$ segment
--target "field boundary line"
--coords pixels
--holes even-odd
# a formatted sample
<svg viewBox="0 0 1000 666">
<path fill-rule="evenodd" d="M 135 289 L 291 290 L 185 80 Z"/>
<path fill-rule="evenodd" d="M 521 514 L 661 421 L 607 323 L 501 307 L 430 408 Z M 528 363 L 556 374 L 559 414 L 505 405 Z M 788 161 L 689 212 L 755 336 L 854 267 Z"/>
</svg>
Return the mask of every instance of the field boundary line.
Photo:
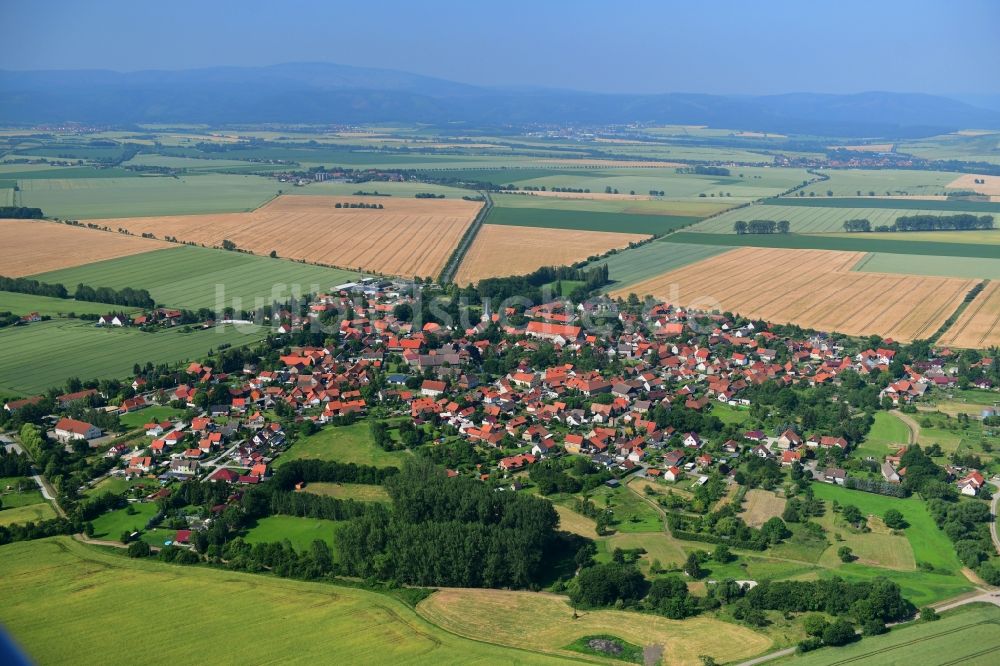
<svg viewBox="0 0 1000 666">
<path fill-rule="evenodd" d="M 480 194 L 484 197 L 485 203 L 464 234 L 453 252 L 446 262 L 439 275 L 438 282 L 442 284 L 452 282 L 461 264 L 489 214 L 493 208 L 493 202 L 488 191 L 481 191 Z"/>
</svg>

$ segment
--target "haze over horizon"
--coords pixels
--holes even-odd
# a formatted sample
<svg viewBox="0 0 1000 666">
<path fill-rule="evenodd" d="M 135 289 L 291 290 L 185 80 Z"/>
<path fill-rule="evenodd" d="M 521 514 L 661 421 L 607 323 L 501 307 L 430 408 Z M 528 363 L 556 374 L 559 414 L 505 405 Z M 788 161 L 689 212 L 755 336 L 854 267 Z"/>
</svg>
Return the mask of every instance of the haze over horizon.
<svg viewBox="0 0 1000 666">
<path fill-rule="evenodd" d="M 406 71 L 479 86 L 541 88 L 613 93 L 654 93 L 677 92 L 740 95 L 762 95 L 794 92 L 853 93 L 866 91 L 917 92 L 959 97 L 1000 95 L 1000 42 L 995 37 L 1000 21 L 1000 4 L 982 0 L 964 0 L 952 4 L 953 20 L 943 20 L 933 2 L 893 0 L 874 4 L 852 0 L 831 8 L 784 1 L 757 6 L 725 1 L 709 13 L 694 4 L 639 2 L 620 9 L 593 2 L 533 4 L 516 0 L 498 10 L 446 0 L 419 4 L 388 2 L 378 4 L 303 2 L 287 13 L 250 11 L 258 2 L 174 2 L 168 7 L 140 6 L 116 0 L 86 6 L 63 1 L 8 6 L 8 24 L 17 27 L 0 46 L 0 70 L 105 69 L 117 71 L 176 70 L 222 66 L 261 66 L 292 62 L 326 62 Z"/>
</svg>

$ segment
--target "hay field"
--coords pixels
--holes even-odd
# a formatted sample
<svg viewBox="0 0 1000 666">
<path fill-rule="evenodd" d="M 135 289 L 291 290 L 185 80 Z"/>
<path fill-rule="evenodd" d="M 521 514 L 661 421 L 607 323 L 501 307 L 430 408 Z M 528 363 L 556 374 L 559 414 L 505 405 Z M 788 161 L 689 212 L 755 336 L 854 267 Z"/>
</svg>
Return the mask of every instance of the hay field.
<svg viewBox="0 0 1000 666">
<path fill-rule="evenodd" d="M 596 231 L 575 231 L 530 227 L 485 224 L 481 228 L 463 260 L 455 277 L 456 284 L 465 285 L 489 277 L 499 277 L 525 274 L 544 266 L 568 265 L 605 252 L 613 248 L 625 248 L 630 243 L 646 239 L 647 235 Z"/>
<path fill-rule="evenodd" d="M 538 593 L 475 589 L 441 589 L 417 605 L 418 614 L 445 629 L 461 636 L 479 639 L 485 636 L 498 643 L 551 653 L 571 655 L 562 648 L 582 636 L 610 633 L 640 646 L 659 645 L 664 647 L 665 662 L 674 665 L 694 665 L 703 663 L 698 655 L 710 655 L 721 663 L 745 659 L 768 649 L 772 643 L 770 639 L 747 628 L 706 617 L 695 617 L 679 621 L 648 614 L 612 610 L 580 611 L 577 619 L 573 620 L 573 610 L 565 597 Z"/>
<path fill-rule="evenodd" d="M 1000 176 L 995 176 L 972 174 L 965 174 L 950 182 L 946 187 L 950 188 L 964 190 L 973 190 L 979 193 L 989 195 L 1000 195 Z M 986 181 L 982 184 L 978 184 L 973 181 L 978 179 Z"/>
<path fill-rule="evenodd" d="M 39 220 L 1 219 L 0 224 L 0 246 L 5 250 L 0 256 L 0 275 L 11 276 L 24 276 L 130 255 L 137 254 L 172 246 L 165 242 L 128 236 Z"/>
<path fill-rule="evenodd" d="M 792 250 L 757 248 L 740 248 L 612 292 L 612 297 L 651 294 L 666 301 L 695 309 L 729 311 L 778 323 L 794 323 L 804 327 L 853 335 L 877 334 L 905 341 L 929 337 L 953 314 L 976 281 L 967 279 L 855 272 L 851 269 L 864 257 L 864 253 L 817 250 Z"/>
<path fill-rule="evenodd" d="M 313 196 L 282 196 L 250 213 L 134 218 L 112 220 L 105 223 L 124 227 L 136 234 L 147 232 L 218 247 L 227 239 L 239 247 L 265 256 L 274 250 L 279 256 L 340 267 L 409 277 L 437 275 L 482 204 L 478 202 L 432 199 L 398 199 L 393 197 Z M 335 208 L 336 203 L 375 203 L 384 205 L 384 210 Z"/>
<path fill-rule="evenodd" d="M 781 517 L 785 507 L 786 499 L 777 496 L 774 492 L 758 489 L 751 489 L 746 494 L 746 502 L 743 517 L 747 524 L 754 527 L 760 527 L 769 519 L 773 517 Z"/>
<path fill-rule="evenodd" d="M 1000 282 L 991 281 L 983 290 L 967 307 L 952 326 L 946 330 L 937 342 L 941 345 L 969 348 L 986 348 L 1000 344 Z"/>
</svg>

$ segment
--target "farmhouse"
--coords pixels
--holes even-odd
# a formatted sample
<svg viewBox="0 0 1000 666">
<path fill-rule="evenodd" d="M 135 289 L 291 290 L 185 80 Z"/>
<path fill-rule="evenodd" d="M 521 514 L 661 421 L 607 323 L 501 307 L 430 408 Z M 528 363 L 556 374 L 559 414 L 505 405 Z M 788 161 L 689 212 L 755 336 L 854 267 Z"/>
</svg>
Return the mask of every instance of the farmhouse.
<svg viewBox="0 0 1000 666">
<path fill-rule="evenodd" d="M 77 439 L 91 440 L 101 436 L 102 431 L 92 424 L 65 417 L 59 420 L 56 425 L 54 431 L 55 436 L 59 441 L 66 442 Z"/>
<path fill-rule="evenodd" d="M 525 331 L 528 336 L 548 340 L 560 345 L 565 345 L 579 339 L 582 329 L 578 326 L 554 324 L 537 321 L 530 321 Z"/>
</svg>

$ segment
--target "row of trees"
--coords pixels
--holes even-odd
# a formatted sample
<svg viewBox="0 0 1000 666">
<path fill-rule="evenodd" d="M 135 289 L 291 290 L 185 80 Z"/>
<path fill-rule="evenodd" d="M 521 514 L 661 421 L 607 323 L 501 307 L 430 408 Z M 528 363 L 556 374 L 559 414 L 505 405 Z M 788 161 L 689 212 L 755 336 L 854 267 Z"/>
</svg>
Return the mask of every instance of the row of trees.
<svg viewBox="0 0 1000 666">
<path fill-rule="evenodd" d="M 790 223 L 786 220 L 779 221 L 755 219 L 748 222 L 740 220 L 735 222 L 733 226 L 734 232 L 739 235 L 750 234 L 760 234 L 789 233 L 790 229 Z"/>
<path fill-rule="evenodd" d="M 17 277 L 18 278 L 0 276 L 0 290 L 63 299 L 71 298 L 78 301 L 106 303 L 123 306 L 151 308 L 156 304 L 148 291 L 144 289 L 135 289 L 128 287 L 118 290 L 107 287 L 99 287 L 95 288 L 81 283 L 77 285 L 75 292 L 71 296 L 65 286 L 59 283 L 51 284 L 27 278 Z"/>
<path fill-rule="evenodd" d="M 926 231 L 955 230 L 985 230 L 994 228 L 994 218 L 988 215 L 978 216 L 970 214 L 957 214 L 948 216 L 925 214 L 902 216 L 896 219 L 892 225 L 880 225 L 874 228 L 868 219 L 854 219 L 845 221 L 842 226 L 846 232 L 869 232 L 874 231 L 897 232 Z"/>
</svg>

